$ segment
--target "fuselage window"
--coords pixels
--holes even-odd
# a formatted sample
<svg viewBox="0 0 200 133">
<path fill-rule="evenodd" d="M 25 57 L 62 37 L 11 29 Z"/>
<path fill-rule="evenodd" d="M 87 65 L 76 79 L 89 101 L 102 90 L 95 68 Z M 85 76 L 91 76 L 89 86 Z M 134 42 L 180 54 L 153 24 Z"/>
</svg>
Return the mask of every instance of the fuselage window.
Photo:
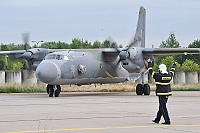
<svg viewBox="0 0 200 133">
<path fill-rule="evenodd" d="M 54 59 L 61 60 L 69 60 L 68 56 L 67 55 L 63 55 L 57 54 L 58 55 L 54 54 L 50 54 L 46 56 L 45 59 L 46 60 Z"/>
</svg>

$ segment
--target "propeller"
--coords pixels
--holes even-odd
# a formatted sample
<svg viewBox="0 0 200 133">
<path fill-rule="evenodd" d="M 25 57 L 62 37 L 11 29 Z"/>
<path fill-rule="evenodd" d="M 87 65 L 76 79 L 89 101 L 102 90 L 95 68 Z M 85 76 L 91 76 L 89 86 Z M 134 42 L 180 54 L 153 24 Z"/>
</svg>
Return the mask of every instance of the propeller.
<svg viewBox="0 0 200 133">
<path fill-rule="evenodd" d="M 133 39 L 135 40 L 131 41 L 131 43 L 125 48 L 121 51 L 120 52 L 119 54 L 120 60 L 126 60 L 130 55 L 129 51 L 132 47 L 136 46 L 137 42 L 137 40 Z"/>
<path fill-rule="evenodd" d="M 118 64 L 122 61 L 125 62 L 126 58 L 127 60 L 130 55 L 129 50 L 129 49 L 134 46 L 135 46 L 137 41 L 133 40 L 127 47 L 122 50 L 116 47 L 118 46 L 114 44 L 116 44 L 115 40 L 114 42 L 113 39 L 110 37 L 109 37 L 105 40 L 107 44 L 108 43 L 109 43 L 108 46 L 109 44 L 111 48 L 111 45 L 114 49 L 115 47 L 115 49 L 119 54 L 119 59 L 117 64 Z"/>
<path fill-rule="evenodd" d="M 25 59 L 28 60 L 32 59 L 32 55 L 33 53 L 29 51 L 27 51 L 31 48 L 29 44 L 28 45 L 29 41 L 29 35 L 30 37 L 29 32 L 25 32 L 27 33 L 23 33 L 22 35 L 24 46 L 24 50 L 26 50 L 26 52 L 21 56 Z"/>
<path fill-rule="evenodd" d="M 117 44 L 116 41 L 115 41 L 110 37 L 109 37 L 103 42 L 108 44 L 107 45 L 111 48 L 117 48 Z"/>
<path fill-rule="evenodd" d="M 29 33 L 27 32 L 25 33 L 23 33 L 22 36 L 24 44 L 24 50 L 28 51 L 26 50 L 30 49 L 30 45 L 28 44 L 29 40 Z"/>
<path fill-rule="evenodd" d="M 109 37 L 106 39 L 106 43 L 108 43 L 108 45 L 112 46 L 118 53 L 119 58 L 117 62 L 118 65 L 120 62 L 127 65 L 131 62 L 132 62 L 132 59 L 130 57 L 131 53 L 129 52 L 134 52 L 129 50 L 133 49 L 131 48 L 137 46 L 137 43 L 139 43 L 135 37 L 131 40 L 129 44 L 126 48 L 122 49 L 117 48 L 117 47 L 118 46 L 113 44 L 116 43 L 111 37 Z"/>
</svg>

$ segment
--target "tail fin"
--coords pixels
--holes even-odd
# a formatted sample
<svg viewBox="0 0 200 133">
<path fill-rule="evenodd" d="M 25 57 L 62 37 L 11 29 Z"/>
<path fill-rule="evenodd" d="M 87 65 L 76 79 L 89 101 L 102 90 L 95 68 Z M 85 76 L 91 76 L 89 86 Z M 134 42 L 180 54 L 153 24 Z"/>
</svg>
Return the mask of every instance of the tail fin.
<svg viewBox="0 0 200 133">
<path fill-rule="evenodd" d="M 139 16 L 138 20 L 137 27 L 134 39 L 134 41 L 138 41 L 140 43 L 136 43 L 136 46 L 139 47 L 145 47 L 145 32 L 146 18 L 146 9 L 142 6 L 141 5 L 139 12 Z"/>
</svg>

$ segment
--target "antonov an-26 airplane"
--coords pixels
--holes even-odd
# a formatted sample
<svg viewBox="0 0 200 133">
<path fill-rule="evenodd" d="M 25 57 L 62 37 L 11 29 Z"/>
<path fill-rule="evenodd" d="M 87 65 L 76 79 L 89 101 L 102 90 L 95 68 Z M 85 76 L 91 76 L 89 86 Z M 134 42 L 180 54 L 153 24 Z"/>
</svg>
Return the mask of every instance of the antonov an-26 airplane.
<svg viewBox="0 0 200 133">
<path fill-rule="evenodd" d="M 47 92 L 50 97 L 58 97 L 60 93 L 61 89 L 60 85 L 69 85 L 73 84 L 78 85 L 101 84 L 112 83 L 118 83 L 128 81 L 130 73 L 139 73 L 142 77 L 147 68 L 147 59 L 154 59 L 154 56 L 158 56 L 180 54 L 200 54 L 200 48 L 145 48 L 145 27 L 146 11 L 144 7 L 140 7 L 139 13 L 139 17 L 138 21 L 135 35 L 134 40 L 128 47 L 119 49 L 115 48 L 93 49 L 80 49 L 72 50 L 54 49 L 38 48 L 28 49 L 27 37 L 24 38 L 26 50 L 8 51 L 1 51 L 0 55 L 8 55 L 17 58 L 24 58 L 27 62 L 30 69 L 36 69 L 36 77 L 41 81 L 47 84 Z M 136 87 L 136 93 L 139 95 L 150 95 L 150 86 L 144 83 L 143 79 L 141 84 L 140 82 Z"/>
</svg>

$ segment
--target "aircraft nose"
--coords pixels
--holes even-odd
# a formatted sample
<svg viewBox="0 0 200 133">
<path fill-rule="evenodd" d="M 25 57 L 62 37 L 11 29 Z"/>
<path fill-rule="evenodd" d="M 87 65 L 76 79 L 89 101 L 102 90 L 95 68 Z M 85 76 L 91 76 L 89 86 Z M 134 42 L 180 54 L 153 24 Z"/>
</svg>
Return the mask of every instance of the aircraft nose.
<svg viewBox="0 0 200 133">
<path fill-rule="evenodd" d="M 53 82 L 57 77 L 58 76 L 59 76 L 58 70 L 58 66 L 55 64 L 51 62 L 47 62 L 43 63 L 39 64 L 39 65 L 36 70 L 36 76 L 40 81 L 48 84 L 49 83 Z"/>
</svg>

